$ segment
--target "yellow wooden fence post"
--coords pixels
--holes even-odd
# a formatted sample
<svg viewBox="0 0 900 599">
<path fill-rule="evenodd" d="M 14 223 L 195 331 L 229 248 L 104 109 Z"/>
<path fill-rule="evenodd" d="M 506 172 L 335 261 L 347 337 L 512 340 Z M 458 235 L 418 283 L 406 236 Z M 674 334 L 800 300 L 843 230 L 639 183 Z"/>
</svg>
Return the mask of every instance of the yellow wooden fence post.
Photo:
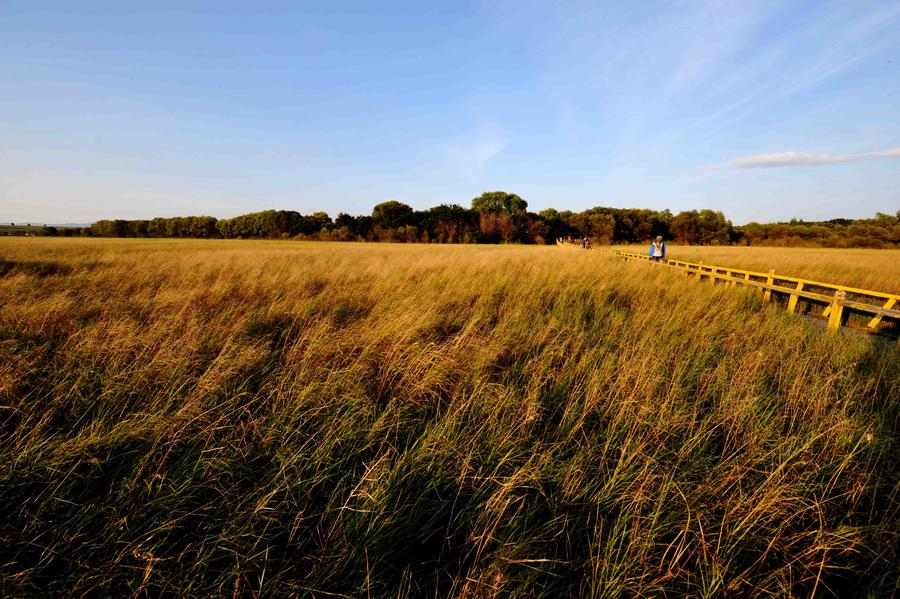
<svg viewBox="0 0 900 599">
<path fill-rule="evenodd" d="M 771 286 L 774 284 L 774 270 L 770 270 L 769 275 L 767 279 L 767 284 Z M 771 288 L 766 288 L 764 295 L 764 299 L 766 302 L 770 301 L 771 295 Z"/>
<path fill-rule="evenodd" d="M 878 314 L 870 320 L 867 326 L 872 329 L 876 328 L 882 319 L 882 315 Z M 883 307 L 889 309 L 893 307 L 897 301 L 896 298 L 890 298 L 884 305 Z"/>
<path fill-rule="evenodd" d="M 788 304 L 788 309 L 789 313 L 794 313 L 799 299 L 799 295 L 793 294 L 790 297 Z M 803 290 L 804 282 L 800 281 L 797 285 L 796 290 L 799 291 Z"/>
<path fill-rule="evenodd" d="M 828 322 L 828 330 L 834 331 L 840 328 L 844 304 L 846 297 L 846 292 L 842 290 L 835 291 L 834 299 L 831 305 L 831 309 Z"/>
</svg>

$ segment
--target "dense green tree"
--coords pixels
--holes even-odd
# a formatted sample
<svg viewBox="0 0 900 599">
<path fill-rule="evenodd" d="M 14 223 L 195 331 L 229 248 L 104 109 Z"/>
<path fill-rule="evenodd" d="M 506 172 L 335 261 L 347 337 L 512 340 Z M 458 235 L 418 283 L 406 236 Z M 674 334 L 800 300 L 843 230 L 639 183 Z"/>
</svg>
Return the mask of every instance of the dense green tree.
<svg viewBox="0 0 900 599">
<path fill-rule="evenodd" d="M 699 212 L 697 216 L 697 223 L 700 243 L 707 245 L 718 245 L 728 243 L 728 233 L 731 228 L 731 222 L 726 219 L 721 211 L 716 211 L 705 209 Z"/>
<path fill-rule="evenodd" d="M 700 239 L 699 216 L 696 210 L 690 211 L 683 211 L 674 216 L 670 222 L 669 226 L 671 234 L 677 242 L 687 244 L 693 244 L 698 243 Z"/>
<path fill-rule="evenodd" d="M 505 213 L 510 214 L 524 213 L 527 209 L 527 202 L 517 195 L 501 191 L 496 191 L 492 192 L 485 192 L 472 200 L 472 210 L 480 213 L 489 212 L 497 214 Z"/>
<path fill-rule="evenodd" d="M 527 220 L 527 229 L 525 238 L 526 242 L 541 244 L 552 242 L 554 238 L 548 235 L 550 228 L 538 215 L 533 214 L 529 214 Z"/>
<path fill-rule="evenodd" d="M 300 233 L 302 229 L 303 219 L 302 215 L 294 211 L 283 211 L 268 210 L 247 214 L 233 218 L 218 221 L 218 230 L 221 236 L 227 238 L 279 238 L 288 237 Z"/>
<path fill-rule="evenodd" d="M 293 227 L 287 232 L 292 235 L 300 234 L 305 235 L 314 235 L 319 233 L 323 230 L 327 230 L 332 224 L 332 220 L 327 213 L 319 211 L 307 216 L 302 216 L 298 214 Z"/>
<path fill-rule="evenodd" d="M 346 213 L 340 212 L 334 221 L 335 227 L 342 228 L 346 228 L 351 231 L 354 224 L 355 218 L 351 215 Z"/>
<path fill-rule="evenodd" d="M 651 231 L 650 234 L 651 238 L 655 238 L 657 236 L 661 236 L 665 239 L 669 239 L 671 236 L 669 225 L 673 217 L 672 213 L 667 209 L 660 212 L 652 212 L 650 216 Z"/>
<path fill-rule="evenodd" d="M 90 227 L 90 235 L 98 237 L 128 237 L 128 222 L 124 220 L 100 220 L 94 223 Z"/>
<path fill-rule="evenodd" d="M 361 237 L 365 238 L 369 233 L 372 227 L 372 220 L 371 216 L 354 216 L 344 213 L 339 213 L 334 222 L 334 228 L 345 228 L 355 236 Z"/>
<path fill-rule="evenodd" d="M 443 204 L 432 208 L 427 212 L 423 223 L 431 241 L 442 243 L 456 243 L 460 241 L 466 232 L 472 232 L 472 212 L 456 204 Z"/>
<path fill-rule="evenodd" d="M 560 238 L 564 238 L 572 234 L 572 227 L 570 224 L 571 212 L 562 213 L 553 208 L 549 208 L 543 210 L 536 215 L 543 221 L 547 228 L 545 236 L 548 240 L 555 240 Z"/>
<path fill-rule="evenodd" d="M 411 224 L 413 210 L 410 206 L 395 200 L 385 201 L 374 206 L 372 213 L 372 223 L 384 229 L 398 228 Z"/>
<path fill-rule="evenodd" d="M 134 220 L 130 221 L 127 221 L 128 235 L 130 237 L 138 237 L 140 238 L 148 236 L 148 229 L 149 221 L 145 220 Z"/>
<path fill-rule="evenodd" d="M 377 204 L 373 209 L 371 219 L 372 226 L 365 237 L 371 241 L 406 242 L 419 239 L 420 232 L 417 223 L 423 218 L 423 214 L 415 212 L 410 206 L 394 200 Z"/>
<path fill-rule="evenodd" d="M 612 243 L 615 230 L 615 220 L 613 216 L 609 214 L 592 214 L 586 219 L 585 226 L 587 236 L 597 240 L 601 243 L 607 244 Z"/>
</svg>

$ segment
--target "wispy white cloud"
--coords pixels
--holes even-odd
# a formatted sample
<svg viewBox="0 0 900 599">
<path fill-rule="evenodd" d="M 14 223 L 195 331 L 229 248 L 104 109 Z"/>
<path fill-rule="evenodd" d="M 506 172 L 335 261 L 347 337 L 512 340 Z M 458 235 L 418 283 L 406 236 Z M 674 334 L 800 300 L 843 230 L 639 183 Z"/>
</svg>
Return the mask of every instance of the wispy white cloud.
<svg viewBox="0 0 900 599">
<path fill-rule="evenodd" d="M 552 65 L 558 74 L 549 81 L 564 90 L 583 89 L 586 81 L 595 94 L 587 96 L 598 106 L 608 128 L 607 143 L 615 144 L 614 153 L 624 153 L 632 149 L 640 155 L 645 145 L 663 143 L 675 151 L 681 145 L 727 138 L 734 130 L 774 107 L 836 78 L 869 59 L 896 46 L 896 32 L 900 30 L 900 2 L 879 6 L 827 2 L 795 21 L 797 7 L 788 2 L 761 0 L 742 2 L 685 2 L 652 9 L 661 13 L 627 20 L 616 37 L 588 36 L 590 43 L 577 46 L 579 53 L 592 58 L 587 68 L 576 72 L 581 78 L 573 83 L 571 67 Z M 558 40 L 559 45 L 580 43 L 576 25 L 566 41 Z M 579 56 L 566 55 L 567 63 L 581 64 Z"/>
<path fill-rule="evenodd" d="M 699 140 L 724 132 L 733 123 L 814 87 L 842 73 L 871 56 L 894 46 L 895 37 L 888 34 L 900 27 L 900 3 L 891 3 L 875 10 L 859 10 L 852 5 L 836 5 L 821 11 L 819 16 L 808 19 L 803 27 L 799 27 L 779 38 L 764 52 L 755 55 L 744 48 L 749 60 L 739 69 L 729 69 L 733 72 L 725 77 L 723 72 L 714 87 L 720 93 L 704 94 L 696 102 L 708 110 L 706 115 L 692 124 L 690 132 Z"/>
<path fill-rule="evenodd" d="M 472 179 L 480 175 L 490 161 L 504 150 L 507 145 L 506 140 L 498 137 L 483 138 L 467 146 L 451 146 L 447 151 L 448 158 L 451 163 L 458 171 L 461 177 Z"/>
<path fill-rule="evenodd" d="M 893 148 L 884 150 L 852 154 L 837 154 L 798 152 L 792 151 L 776 153 L 754 155 L 736 158 L 724 164 L 715 166 L 712 170 L 722 170 L 789 167 L 806 166 L 815 166 L 839 163 L 886 158 L 900 158 L 900 148 Z"/>
</svg>

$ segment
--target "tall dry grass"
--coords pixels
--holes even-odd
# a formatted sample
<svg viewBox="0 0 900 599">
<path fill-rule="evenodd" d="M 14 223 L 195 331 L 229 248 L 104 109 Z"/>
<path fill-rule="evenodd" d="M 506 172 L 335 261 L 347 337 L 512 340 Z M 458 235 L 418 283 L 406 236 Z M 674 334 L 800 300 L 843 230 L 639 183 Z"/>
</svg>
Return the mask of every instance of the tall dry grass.
<svg viewBox="0 0 900 599">
<path fill-rule="evenodd" d="M 896 345 L 841 332 L 832 335 L 763 303 L 750 291 L 698 285 L 669 271 L 592 252 L 533 247 L 444 247 L 298 243 L 57 240 L 0 240 L 0 586 L 4 594 L 407 596 L 617 596 L 884 595 L 895 591 L 898 557 L 898 411 L 900 356 Z"/>
</svg>

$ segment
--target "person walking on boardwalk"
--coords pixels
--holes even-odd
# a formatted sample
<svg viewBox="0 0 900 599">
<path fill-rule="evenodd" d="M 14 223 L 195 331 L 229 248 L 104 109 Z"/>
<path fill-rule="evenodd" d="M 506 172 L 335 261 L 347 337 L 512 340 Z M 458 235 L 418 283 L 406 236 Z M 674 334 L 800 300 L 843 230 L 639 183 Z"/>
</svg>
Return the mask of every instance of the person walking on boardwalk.
<svg viewBox="0 0 900 599">
<path fill-rule="evenodd" d="M 654 242 L 651 243 L 649 254 L 651 260 L 659 262 L 666 257 L 666 245 L 662 237 L 663 236 L 657 236 Z"/>
</svg>

